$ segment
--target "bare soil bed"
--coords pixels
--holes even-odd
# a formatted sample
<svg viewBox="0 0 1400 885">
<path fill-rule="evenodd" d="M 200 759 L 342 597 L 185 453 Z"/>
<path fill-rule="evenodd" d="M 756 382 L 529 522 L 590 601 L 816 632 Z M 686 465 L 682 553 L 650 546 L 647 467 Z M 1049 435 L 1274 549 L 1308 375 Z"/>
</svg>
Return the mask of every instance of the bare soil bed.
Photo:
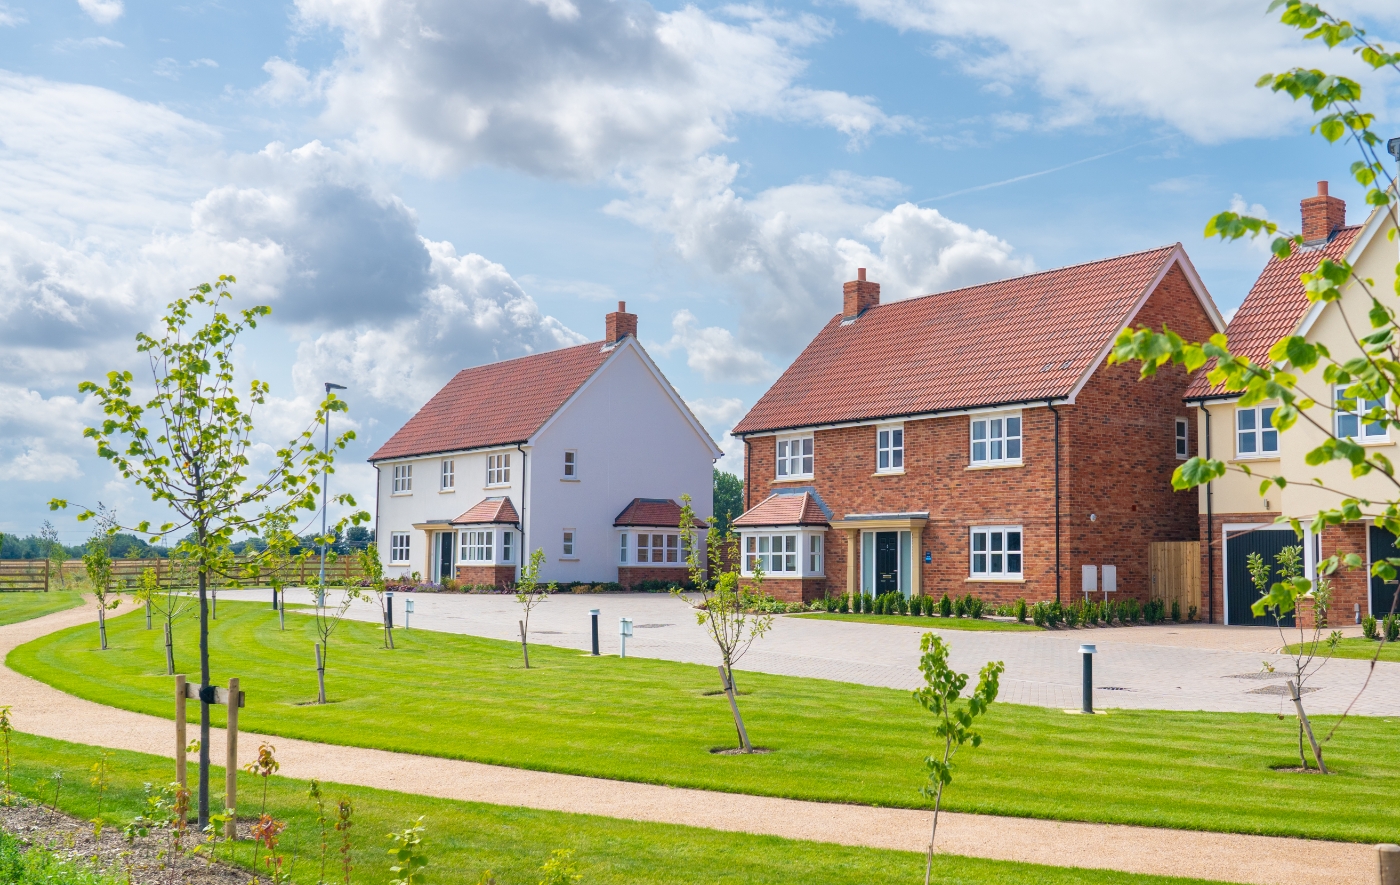
<svg viewBox="0 0 1400 885">
<path fill-rule="evenodd" d="M 187 851 L 200 840 L 193 832 L 184 839 L 185 851 L 173 851 L 169 832 L 152 830 L 151 835 L 128 842 L 120 829 L 109 826 L 102 831 L 100 840 L 94 840 L 94 824 L 33 804 L 0 806 L 0 826 L 27 846 L 42 845 L 66 859 L 85 863 L 110 872 L 135 885 L 247 885 L 251 877 L 248 871 L 219 862 L 212 863 Z"/>
</svg>

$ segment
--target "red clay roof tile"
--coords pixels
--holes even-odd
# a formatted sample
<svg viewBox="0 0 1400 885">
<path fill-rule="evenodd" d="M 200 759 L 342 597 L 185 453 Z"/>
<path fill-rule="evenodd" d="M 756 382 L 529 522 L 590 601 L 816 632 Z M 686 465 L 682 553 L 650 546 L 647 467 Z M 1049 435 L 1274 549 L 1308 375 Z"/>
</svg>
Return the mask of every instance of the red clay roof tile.
<svg viewBox="0 0 1400 885">
<path fill-rule="evenodd" d="M 1268 352 L 1276 342 L 1294 331 L 1311 306 L 1300 278 L 1301 273 L 1314 271 L 1321 257 L 1339 259 L 1345 256 L 1365 225 L 1340 228 L 1323 248 L 1297 250 L 1287 259 L 1271 258 L 1233 318 L 1228 323 L 1226 332 L 1231 353 L 1247 357 L 1259 365 L 1267 362 Z M 1223 385 L 1210 385 L 1207 375 L 1213 362 L 1194 373 L 1185 395 L 1187 399 L 1228 394 Z"/>
<path fill-rule="evenodd" d="M 1171 246 L 872 307 L 845 326 L 840 315 L 834 317 L 732 431 L 738 434 L 874 419 L 1067 396 L 1124 323 L 1130 311 L 1180 246 Z"/>
<path fill-rule="evenodd" d="M 614 526 L 665 527 L 679 527 L 680 521 L 681 507 L 675 500 L 666 499 L 634 498 L 615 519 Z M 708 528 L 707 524 L 697 518 L 692 525 L 696 528 Z"/>
<path fill-rule="evenodd" d="M 464 369 L 427 402 L 417 413 L 373 454 L 369 461 L 463 450 L 525 441 L 542 426 L 609 356 L 612 351 L 603 352 L 601 341 Z"/>
<path fill-rule="evenodd" d="M 509 497 L 487 497 L 455 519 L 451 520 L 451 524 L 458 525 L 485 524 L 519 524 L 520 518 Z"/>
</svg>

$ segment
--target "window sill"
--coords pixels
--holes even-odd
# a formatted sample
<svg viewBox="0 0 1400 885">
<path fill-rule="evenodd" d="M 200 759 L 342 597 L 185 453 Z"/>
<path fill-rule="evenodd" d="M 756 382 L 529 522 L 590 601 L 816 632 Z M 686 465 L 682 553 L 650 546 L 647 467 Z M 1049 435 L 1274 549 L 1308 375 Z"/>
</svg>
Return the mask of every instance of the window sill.
<svg viewBox="0 0 1400 885">
<path fill-rule="evenodd" d="M 1266 455 L 1268 456 L 1244 457 L 1237 457 L 1226 461 L 1230 464 L 1272 463 L 1281 462 L 1280 455 Z"/>
<path fill-rule="evenodd" d="M 897 470 L 888 470 L 882 471 L 878 470 L 872 474 L 873 477 L 894 476 L 904 476 L 906 471 L 902 468 Z"/>
<path fill-rule="evenodd" d="M 964 469 L 969 471 L 1014 468 L 1019 468 L 1025 466 L 1023 461 L 1018 460 L 1016 461 L 1011 461 L 983 464 L 974 464 L 968 466 Z"/>
<path fill-rule="evenodd" d="M 1016 578 L 1006 577 L 1002 578 L 990 577 L 970 577 L 964 580 L 967 583 L 1014 583 L 1018 584 L 1025 583 L 1025 578 Z"/>
<path fill-rule="evenodd" d="M 575 483 L 580 482 L 580 479 L 576 477 L 561 477 L 560 480 L 562 482 L 571 483 Z"/>
</svg>

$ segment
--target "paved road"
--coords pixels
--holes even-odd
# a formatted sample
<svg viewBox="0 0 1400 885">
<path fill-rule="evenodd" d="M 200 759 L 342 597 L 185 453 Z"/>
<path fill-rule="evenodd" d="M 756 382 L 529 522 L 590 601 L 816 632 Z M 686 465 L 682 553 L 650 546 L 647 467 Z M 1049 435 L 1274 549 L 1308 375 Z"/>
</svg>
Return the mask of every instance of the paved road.
<svg viewBox="0 0 1400 885">
<path fill-rule="evenodd" d="M 1082 642 L 1097 644 L 1095 707 L 1250 712 L 1292 712 L 1284 686 L 1286 657 L 1275 652 L 1282 643 L 1275 629 L 1194 624 L 1020 632 L 938 631 L 949 641 L 953 665 L 972 674 L 990 659 L 1006 662 L 1000 699 L 1007 702 L 1067 709 L 1080 707 Z M 755 644 L 736 669 L 908 689 L 918 686 L 918 638 L 929 628 L 779 617 L 770 633 Z M 711 665 L 719 661 L 714 647 L 685 603 L 666 594 L 558 594 L 536 608 L 530 623 L 531 642 L 581 649 L 590 646 L 588 609 L 599 607 L 602 653 L 619 653 L 618 618 L 632 617 L 635 631 L 626 648 L 629 655 Z M 416 608 L 410 627 L 518 641 L 520 607 L 510 595 L 412 594 Z M 1369 662 L 1337 659 L 1308 680 L 1307 707 L 1312 714 L 1340 713 L 1353 702 L 1367 677 Z M 1400 716 L 1400 663 L 1381 663 L 1352 710 L 1359 715 Z M 349 616 L 376 622 L 380 612 L 373 605 L 356 603 Z M 267 589 L 219 593 L 222 598 L 271 599 Z M 405 594 L 395 595 L 396 624 L 402 624 Z M 308 591 L 291 591 L 291 602 L 311 602 Z M 1275 673 L 1262 673 L 1264 660 L 1275 664 Z"/>
</svg>

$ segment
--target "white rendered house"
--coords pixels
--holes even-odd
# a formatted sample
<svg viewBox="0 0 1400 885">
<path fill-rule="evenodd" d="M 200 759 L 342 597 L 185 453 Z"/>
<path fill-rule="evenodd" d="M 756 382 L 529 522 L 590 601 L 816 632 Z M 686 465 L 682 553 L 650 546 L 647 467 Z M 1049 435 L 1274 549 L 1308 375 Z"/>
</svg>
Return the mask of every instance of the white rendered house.
<svg viewBox="0 0 1400 885">
<path fill-rule="evenodd" d="M 522 560 L 543 549 L 542 581 L 631 582 L 658 574 L 636 570 L 636 526 L 623 525 L 639 500 L 673 503 L 688 493 L 699 520 L 711 517 L 713 463 L 723 454 L 636 339 L 637 319 L 620 301 L 618 311 L 606 316 L 606 340 L 462 370 L 369 459 L 378 471 L 376 521 L 379 548 L 387 576 L 405 577 L 415 572 L 434 582 L 451 576 L 463 582 L 501 586 L 515 580 Z"/>
</svg>

